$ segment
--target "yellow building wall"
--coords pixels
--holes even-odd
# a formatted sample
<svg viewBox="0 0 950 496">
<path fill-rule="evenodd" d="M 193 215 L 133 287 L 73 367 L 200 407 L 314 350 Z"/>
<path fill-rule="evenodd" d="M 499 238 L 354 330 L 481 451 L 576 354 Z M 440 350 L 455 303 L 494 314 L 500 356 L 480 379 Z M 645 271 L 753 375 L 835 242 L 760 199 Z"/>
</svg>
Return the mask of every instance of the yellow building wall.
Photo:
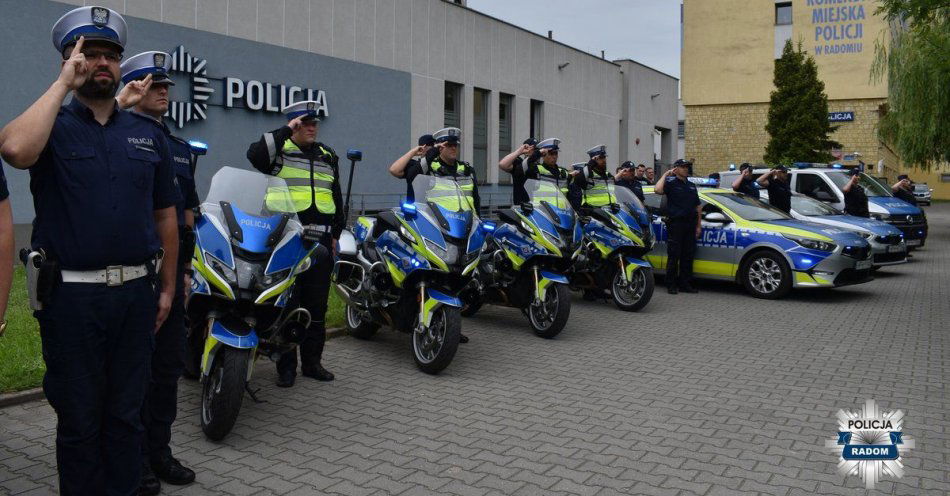
<svg viewBox="0 0 950 496">
<path fill-rule="evenodd" d="M 775 3 L 768 0 L 684 0 L 684 12 L 682 66 L 682 99 L 685 106 L 736 103 L 767 102 L 771 91 L 775 56 Z M 877 0 L 860 0 L 842 3 L 807 0 L 792 0 L 793 19 L 791 39 L 795 42 L 801 40 L 805 51 L 814 56 L 829 99 L 886 98 L 886 83 L 872 83 L 868 75 L 874 56 L 874 42 L 885 35 L 886 25 L 880 17 L 873 14 L 878 5 Z"/>
<path fill-rule="evenodd" d="M 768 103 L 686 106 L 686 157 L 694 160 L 694 172 L 704 174 L 728 169 L 729 164 L 739 164 L 743 162 L 758 164 L 764 163 L 763 158 L 769 137 L 765 129 L 767 119 Z M 878 110 L 884 99 L 866 99 L 840 100 L 829 102 L 829 112 L 854 111 L 854 121 L 837 123 L 838 127 L 831 137 L 842 144 L 841 152 L 846 155 L 857 151 L 868 167 L 875 167 L 878 161 L 883 158 L 887 167 L 896 175 L 896 165 L 877 138 Z M 855 161 L 841 162 L 847 165 L 855 164 Z"/>
</svg>

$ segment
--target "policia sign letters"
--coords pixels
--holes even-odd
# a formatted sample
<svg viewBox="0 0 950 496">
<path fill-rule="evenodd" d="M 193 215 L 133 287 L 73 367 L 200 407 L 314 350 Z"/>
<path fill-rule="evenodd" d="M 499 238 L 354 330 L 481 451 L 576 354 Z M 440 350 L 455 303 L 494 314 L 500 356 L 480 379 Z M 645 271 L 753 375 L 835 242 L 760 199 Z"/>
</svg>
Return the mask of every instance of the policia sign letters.
<svg viewBox="0 0 950 496">
<path fill-rule="evenodd" d="M 282 109 L 293 103 L 300 101 L 314 101 L 318 103 L 317 116 L 324 119 L 329 116 L 327 97 L 324 90 L 305 88 L 299 86 L 269 83 L 253 80 L 244 80 L 234 77 L 226 77 L 214 78 L 207 75 L 207 60 L 197 58 L 188 53 L 183 46 L 178 46 L 172 53 L 171 73 L 183 74 L 190 82 L 190 92 L 186 95 L 173 95 L 166 117 L 173 121 L 179 129 L 189 122 L 207 119 L 208 106 L 218 106 L 228 108 L 243 108 L 250 111 L 278 113 Z"/>
</svg>

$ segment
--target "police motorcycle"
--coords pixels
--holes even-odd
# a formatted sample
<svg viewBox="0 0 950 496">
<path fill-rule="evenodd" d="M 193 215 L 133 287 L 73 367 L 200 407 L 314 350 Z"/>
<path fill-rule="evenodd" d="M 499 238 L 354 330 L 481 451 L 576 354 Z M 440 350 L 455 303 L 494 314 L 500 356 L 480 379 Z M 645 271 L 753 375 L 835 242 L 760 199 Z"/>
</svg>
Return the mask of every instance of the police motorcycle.
<svg viewBox="0 0 950 496">
<path fill-rule="evenodd" d="M 562 331 L 569 317 L 571 304 L 571 296 L 567 276 L 582 247 L 583 230 L 571 205 L 554 183 L 529 178 L 524 184 L 530 201 L 496 212 L 501 222 L 490 237 L 481 265 L 476 269 L 478 285 L 462 294 L 466 305 L 463 315 L 472 316 L 486 303 L 518 308 L 525 314 L 534 333 L 542 338 L 553 338 Z"/>
<path fill-rule="evenodd" d="M 472 274 L 480 260 L 487 233 L 495 226 L 478 217 L 468 196 L 450 179 L 428 175 L 419 175 L 413 180 L 414 201 L 380 213 L 375 217 L 359 217 L 352 232 L 344 231 L 340 238 L 339 257 L 332 274 L 333 287 L 346 303 L 346 325 L 351 335 L 359 339 L 370 339 L 382 325 L 410 334 L 410 346 L 415 363 L 424 373 L 437 374 L 450 364 L 457 350 L 461 334 L 461 325 L 459 292 L 472 282 Z"/>
<path fill-rule="evenodd" d="M 584 191 L 584 201 L 580 211 L 584 232 L 582 256 L 578 258 L 570 277 L 571 288 L 599 292 L 608 289 L 616 306 L 625 311 L 636 311 L 644 307 L 651 299 L 654 289 L 654 279 L 651 265 L 642 258 L 655 244 L 651 231 L 650 217 L 642 203 L 629 189 L 599 180 L 593 188 Z"/>
<path fill-rule="evenodd" d="M 231 431 L 237 418 L 256 358 L 262 356 L 276 360 L 283 353 L 294 349 L 300 342 L 311 319 L 308 311 L 300 306 L 294 292 L 296 277 L 311 266 L 311 250 L 306 228 L 299 222 L 288 186 L 284 179 L 230 167 L 223 167 L 213 177 L 207 198 L 201 206 L 202 216 L 196 222 L 192 288 L 185 305 L 193 336 L 203 339 L 200 363 L 200 379 L 202 386 L 200 421 L 203 432 L 211 440 L 221 440 Z"/>
</svg>

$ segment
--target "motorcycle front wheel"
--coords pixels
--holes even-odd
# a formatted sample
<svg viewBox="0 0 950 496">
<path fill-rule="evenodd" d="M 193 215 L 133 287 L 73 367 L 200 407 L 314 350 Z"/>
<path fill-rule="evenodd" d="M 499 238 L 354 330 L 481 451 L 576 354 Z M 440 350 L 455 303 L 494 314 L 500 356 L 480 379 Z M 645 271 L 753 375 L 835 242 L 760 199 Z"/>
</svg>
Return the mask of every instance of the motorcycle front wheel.
<svg viewBox="0 0 950 496">
<path fill-rule="evenodd" d="M 216 353 L 210 372 L 203 385 L 201 411 L 201 427 L 207 438 L 213 441 L 220 441 L 232 430 L 241 407 L 247 378 L 250 354 L 251 350 L 223 347 Z"/>
<path fill-rule="evenodd" d="M 411 335 L 410 342 L 414 360 L 418 368 L 428 374 L 437 374 L 443 370 L 450 364 L 456 353 L 460 341 L 461 331 L 461 316 L 458 308 L 443 305 L 436 309 L 432 316 L 429 327 L 425 329 L 418 325 L 418 317 L 416 317 Z"/>
<path fill-rule="evenodd" d="M 614 303 L 620 309 L 626 311 L 637 311 L 644 307 L 651 299 L 654 291 L 654 280 L 652 269 L 644 267 L 640 267 L 633 271 L 630 281 L 625 282 L 623 274 L 619 269 L 614 271 L 615 273 L 612 281 L 611 290 Z"/>
<path fill-rule="evenodd" d="M 553 338 L 561 332 L 568 321 L 571 304 L 571 295 L 567 284 L 555 283 L 546 291 L 544 300 L 539 304 L 531 303 L 526 310 L 531 327 L 537 336 L 547 339 Z"/>
</svg>

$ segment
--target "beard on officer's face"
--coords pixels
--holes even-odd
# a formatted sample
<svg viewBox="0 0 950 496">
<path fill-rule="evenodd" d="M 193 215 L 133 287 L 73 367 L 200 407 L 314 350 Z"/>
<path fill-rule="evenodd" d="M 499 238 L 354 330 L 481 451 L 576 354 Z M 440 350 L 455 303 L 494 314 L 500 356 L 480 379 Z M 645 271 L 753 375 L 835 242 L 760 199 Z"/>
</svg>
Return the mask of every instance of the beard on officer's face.
<svg viewBox="0 0 950 496">
<path fill-rule="evenodd" d="M 114 98 L 118 87 L 118 81 L 114 78 L 104 79 L 102 78 L 98 79 L 93 75 L 79 88 L 75 91 L 80 95 L 86 98 L 93 99 L 109 99 Z"/>
</svg>

